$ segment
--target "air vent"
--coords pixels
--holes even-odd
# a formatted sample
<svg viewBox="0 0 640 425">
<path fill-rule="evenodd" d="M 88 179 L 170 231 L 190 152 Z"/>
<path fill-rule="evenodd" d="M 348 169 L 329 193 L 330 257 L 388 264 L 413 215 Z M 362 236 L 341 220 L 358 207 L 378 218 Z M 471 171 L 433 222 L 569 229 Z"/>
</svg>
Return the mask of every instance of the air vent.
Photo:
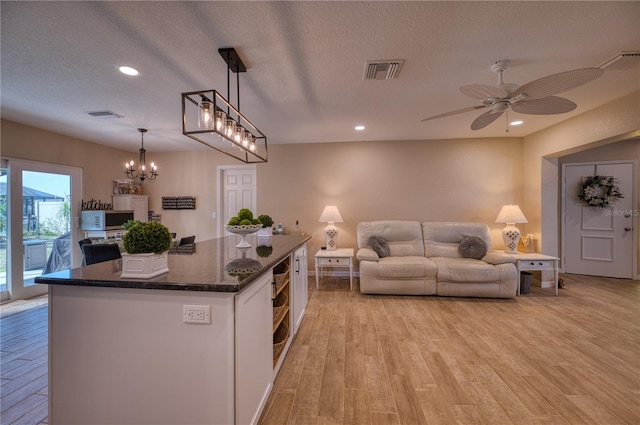
<svg viewBox="0 0 640 425">
<path fill-rule="evenodd" d="M 628 69 L 639 63 L 640 63 L 640 52 L 620 52 L 620 53 L 611 58 L 598 66 L 606 71 L 620 71 Z"/>
<path fill-rule="evenodd" d="M 366 80 L 378 80 L 393 79 L 397 78 L 404 61 L 405 60 L 385 60 L 381 61 L 366 61 L 365 64 L 363 79 Z"/>
<path fill-rule="evenodd" d="M 86 112 L 90 115 L 97 118 L 104 119 L 114 119 L 123 118 L 123 116 L 113 112 L 111 111 L 105 110 L 103 111 L 96 111 Z"/>
</svg>

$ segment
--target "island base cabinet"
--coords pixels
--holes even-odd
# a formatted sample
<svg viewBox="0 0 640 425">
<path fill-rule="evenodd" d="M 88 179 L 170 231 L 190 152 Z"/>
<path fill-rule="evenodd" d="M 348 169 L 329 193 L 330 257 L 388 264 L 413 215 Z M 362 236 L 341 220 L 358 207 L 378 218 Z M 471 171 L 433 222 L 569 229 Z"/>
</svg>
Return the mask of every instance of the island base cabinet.
<svg viewBox="0 0 640 425">
<path fill-rule="evenodd" d="M 293 291 L 293 324 L 294 334 L 297 332 L 301 325 L 308 300 L 308 296 L 307 245 L 305 244 L 294 252 L 294 267 L 292 271 Z"/>
<path fill-rule="evenodd" d="M 272 273 L 268 273 L 251 286 L 237 295 L 235 300 L 236 308 L 236 369 L 235 373 L 236 393 L 236 424 L 250 425 L 257 424 L 272 388 L 272 340 L 271 336 L 272 324 L 272 310 L 271 293 Z"/>
<path fill-rule="evenodd" d="M 139 289 L 51 285 L 49 291 L 49 424 L 215 424 L 228 425 L 234 423 L 234 293 L 168 291 Z M 188 324 L 183 322 L 183 305 L 211 305 L 211 324 Z"/>
</svg>

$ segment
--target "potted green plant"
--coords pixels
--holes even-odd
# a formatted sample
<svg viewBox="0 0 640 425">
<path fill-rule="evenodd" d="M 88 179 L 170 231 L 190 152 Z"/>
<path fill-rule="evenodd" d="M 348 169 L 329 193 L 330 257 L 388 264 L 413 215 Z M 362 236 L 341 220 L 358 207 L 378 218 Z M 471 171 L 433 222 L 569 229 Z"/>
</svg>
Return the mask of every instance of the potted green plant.
<svg viewBox="0 0 640 425">
<path fill-rule="evenodd" d="M 156 221 L 146 222 L 135 221 L 134 223 L 128 222 L 126 226 L 127 231 L 123 238 L 124 248 L 126 252 L 122 254 L 122 270 L 121 277 L 128 278 L 150 278 L 165 273 L 169 271 L 167 266 L 168 262 L 167 254 L 172 242 L 172 237 L 167 227 Z"/>
<path fill-rule="evenodd" d="M 258 218 L 259 222 L 262 224 L 262 228 L 258 230 L 257 237 L 259 246 L 271 246 L 271 237 L 272 231 L 271 229 L 274 222 L 273 222 L 272 218 L 268 215 L 259 215 Z"/>
</svg>

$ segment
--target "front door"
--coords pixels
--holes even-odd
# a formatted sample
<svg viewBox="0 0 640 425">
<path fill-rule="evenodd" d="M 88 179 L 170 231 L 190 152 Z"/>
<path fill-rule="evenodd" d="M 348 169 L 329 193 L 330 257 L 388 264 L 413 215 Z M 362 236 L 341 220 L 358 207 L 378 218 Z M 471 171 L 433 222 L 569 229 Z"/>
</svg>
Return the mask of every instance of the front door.
<svg viewBox="0 0 640 425">
<path fill-rule="evenodd" d="M 564 209 L 565 213 L 564 228 L 564 271 L 570 273 L 631 279 L 633 275 L 633 267 L 635 232 L 633 228 L 637 218 L 637 212 L 633 206 L 635 185 L 633 180 L 635 163 L 622 161 L 585 164 L 564 164 Z M 623 198 L 606 207 L 590 206 L 578 198 L 579 189 L 583 179 L 594 175 L 605 176 L 613 176 Z"/>
</svg>

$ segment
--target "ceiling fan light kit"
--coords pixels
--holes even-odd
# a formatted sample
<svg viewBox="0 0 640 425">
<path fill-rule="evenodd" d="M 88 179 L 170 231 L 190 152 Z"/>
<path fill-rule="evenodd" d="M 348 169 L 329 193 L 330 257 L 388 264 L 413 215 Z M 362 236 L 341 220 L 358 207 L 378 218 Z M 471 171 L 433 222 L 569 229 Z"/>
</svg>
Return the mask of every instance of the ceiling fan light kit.
<svg viewBox="0 0 640 425">
<path fill-rule="evenodd" d="M 479 130 L 489 125 L 510 109 L 518 113 L 536 115 L 549 115 L 560 114 L 572 111 L 578 106 L 570 100 L 555 95 L 583 85 L 599 77 L 605 73 L 601 67 L 571 70 L 547 76 L 530 82 L 520 86 L 503 82 L 503 73 L 511 63 L 508 59 L 495 62 L 490 69 L 499 76 L 496 86 L 477 84 L 465 85 L 460 87 L 460 92 L 469 97 L 480 100 L 483 104 L 453 111 L 429 117 L 421 121 L 427 121 L 481 109 L 489 109 L 473 121 L 471 125 L 471 130 Z"/>
<path fill-rule="evenodd" d="M 246 72 L 246 68 L 234 48 L 222 48 L 219 52 L 227 64 L 227 89 L 229 93 L 229 76 L 231 71 L 237 74 L 237 96 L 238 108 L 235 107 L 216 90 L 212 89 L 182 93 L 182 108 L 183 134 L 205 145 L 237 159 L 245 163 L 264 163 L 268 161 L 267 137 L 240 112 L 239 99 L 239 72 Z"/>
</svg>

